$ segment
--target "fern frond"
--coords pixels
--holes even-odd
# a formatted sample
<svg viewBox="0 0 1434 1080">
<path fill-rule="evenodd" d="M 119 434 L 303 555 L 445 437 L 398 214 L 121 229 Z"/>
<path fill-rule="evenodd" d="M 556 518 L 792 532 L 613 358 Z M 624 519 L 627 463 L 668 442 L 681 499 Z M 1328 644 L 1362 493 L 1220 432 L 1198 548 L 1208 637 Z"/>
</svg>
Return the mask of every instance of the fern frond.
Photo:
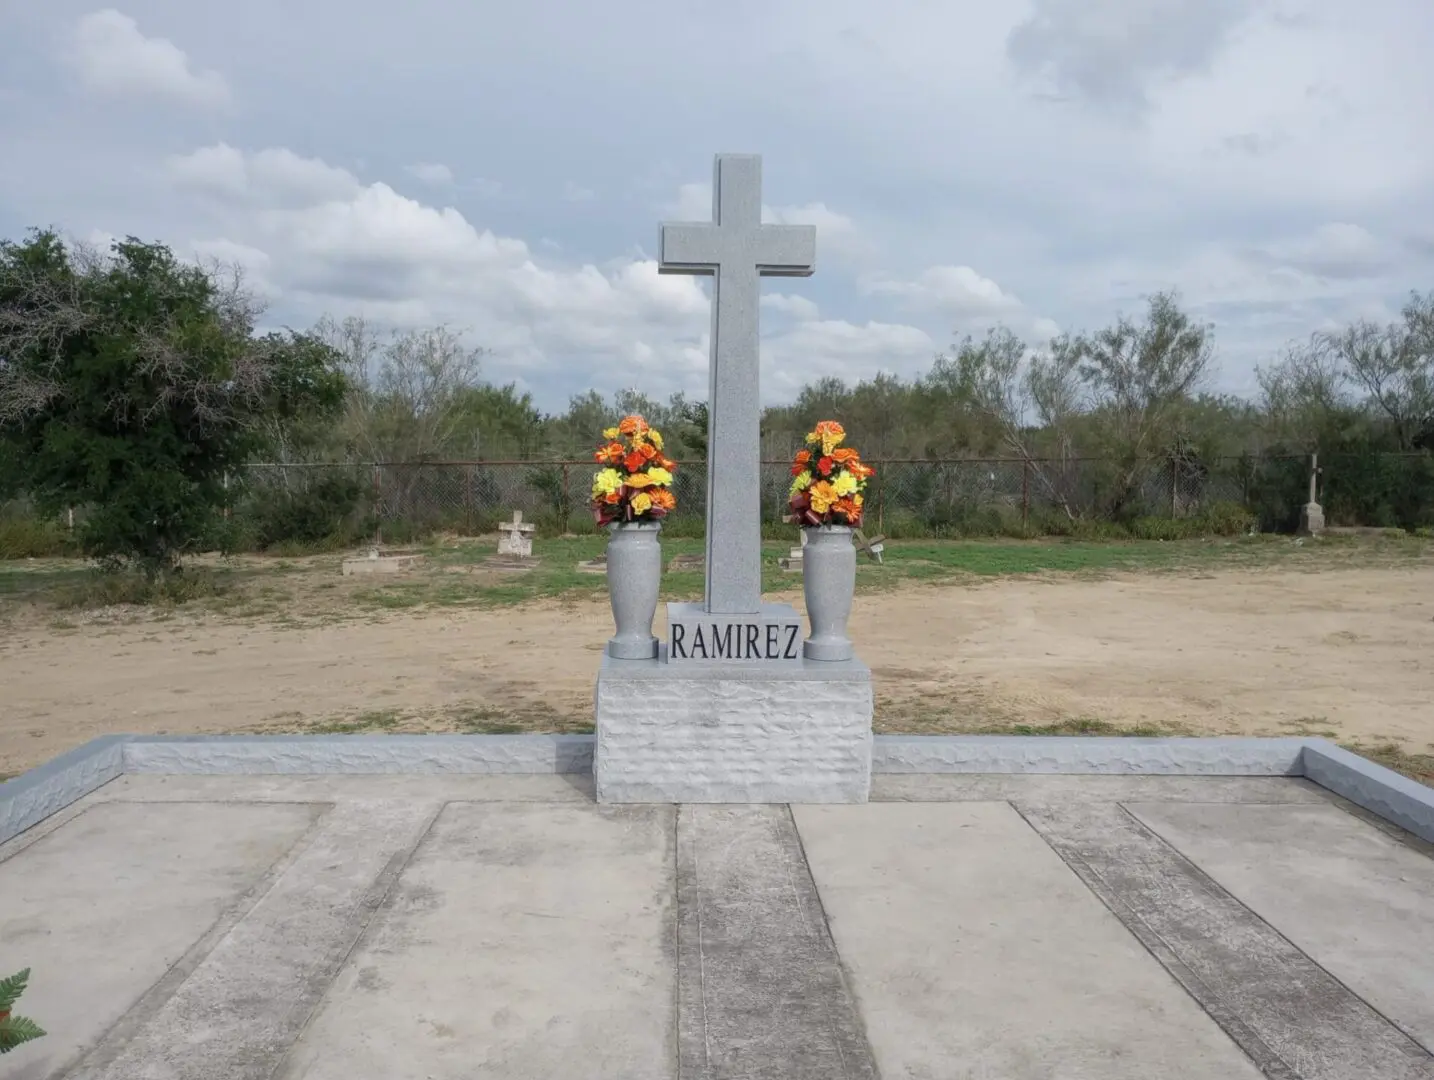
<svg viewBox="0 0 1434 1080">
<path fill-rule="evenodd" d="M 14 975 L 0 980 L 0 1012 L 7 1011 L 23 993 L 26 987 L 31 970 L 27 968 Z"/>
</svg>

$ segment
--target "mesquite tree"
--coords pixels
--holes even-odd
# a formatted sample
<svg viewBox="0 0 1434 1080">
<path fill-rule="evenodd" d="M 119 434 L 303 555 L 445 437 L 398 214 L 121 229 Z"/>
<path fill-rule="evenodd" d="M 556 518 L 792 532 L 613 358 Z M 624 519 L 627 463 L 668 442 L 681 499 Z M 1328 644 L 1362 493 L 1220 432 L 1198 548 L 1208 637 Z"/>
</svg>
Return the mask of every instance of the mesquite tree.
<svg viewBox="0 0 1434 1080">
<path fill-rule="evenodd" d="M 0 436 L 19 484 L 43 511 L 58 512 L 71 505 L 88 507 L 78 531 L 83 550 L 109 568 L 131 564 L 152 577 L 176 571 L 181 557 L 203 545 L 226 498 L 225 479 L 264 447 L 265 421 L 311 413 L 334 413 L 342 404 L 345 382 L 333 350 L 307 334 L 253 335 L 259 309 L 237 276 L 179 262 L 166 247 L 127 239 L 103 254 L 83 245 L 65 245 L 53 232 L 35 232 L 22 244 L 0 242 Z"/>
</svg>

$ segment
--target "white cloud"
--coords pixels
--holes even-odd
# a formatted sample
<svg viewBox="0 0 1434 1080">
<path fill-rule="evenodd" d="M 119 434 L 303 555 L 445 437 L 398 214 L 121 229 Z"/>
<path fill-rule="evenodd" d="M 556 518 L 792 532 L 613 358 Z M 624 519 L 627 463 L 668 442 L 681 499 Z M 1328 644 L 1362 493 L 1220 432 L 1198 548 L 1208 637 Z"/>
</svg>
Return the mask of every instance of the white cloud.
<svg viewBox="0 0 1434 1080">
<path fill-rule="evenodd" d="M 790 400 L 817 372 L 853 383 L 885 370 L 908 378 L 927 369 L 938 348 L 929 334 L 914 326 L 869 321 L 860 325 L 844 320 L 820 320 L 800 323 L 786 332 L 764 340 L 762 352 L 766 373 L 763 385 L 764 397 Z"/>
<path fill-rule="evenodd" d="M 134 19 L 114 9 L 104 9 L 82 17 L 75 28 L 68 57 L 84 86 L 93 91 L 114 96 L 147 96 L 168 98 L 197 106 L 226 105 L 231 95 L 223 77 L 217 71 L 193 71 L 185 52 L 168 39 L 145 37 Z"/>
<path fill-rule="evenodd" d="M 864 288 L 869 294 L 892 296 L 914 310 L 935 310 L 960 318 L 995 316 L 1017 312 L 1023 307 L 1020 300 L 1000 287 L 995 281 L 981 275 L 969 266 L 934 266 L 925 270 L 914 280 L 875 279 L 865 283 Z"/>
<path fill-rule="evenodd" d="M 1361 226 L 1340 222 L 1321 226 L 1311 234 L 1273 242 L 1259 249 L 1272 260 L 1331 278 L 1356 278 L 1370 276 L 1388 268 L 1395 257 L 1395 252 Z"/>
<path fill-rule="evenodd" d="M 267 148 L 251 155 L 223 142 L 166 159 L 166 171 L 178 187 L 230 200 L 243 200 L 273 208 L 284 206 L 307 206 L 322 201 L 350 199 L 360 192 L 362 186 L 352 173 L 314 158 L 305 158 L 285 148 Z"/>
<path fill-rule="evenodd" d="M 446 165 L 438 163 L 416 163 L 405 167 L 405 171 L 422 182 L 437 186 L 448 185 L 454 181 L 453 171 Z"/>
<path fill-rule="evenodd" d="M 817 304 L 804 296 L 776 293 L 766 293 L 761 296 L 760 301 L 761 306 L 791 317 L 799 321 L 808 322 L 819 319 L 819 309 Z"/>
<path fill-rule="evenodd" d="M 701 343 L 709 325 L 709 301 L 695 277 L 659 275 L 654 260 L 618 259 L 604 266 L 551 264 L 538 258 L 526 242 L 476 226 L 454 207 L 439 208 L 402 195 L 384 183 L 361 184 L 347 171 L 276 148 L 246 153 L 222 144 L 170 160 L 168 170 L 177 191 L 224 197 L 223 211 L 213 216 L 228 232 L 192 245 L 196 250 L 242 264 L 309 318 L 362 312 L 378 322 L 406 328 L 444 322 L 469 328 L 476 340 L 496 351 L 490 366 L 497 376 L 527 380 L 555 378 L 555 364 L 595 374 L 641 361 L 650 368 L 651 392 L 693 389 L 707 362 Z"/>
</svg>

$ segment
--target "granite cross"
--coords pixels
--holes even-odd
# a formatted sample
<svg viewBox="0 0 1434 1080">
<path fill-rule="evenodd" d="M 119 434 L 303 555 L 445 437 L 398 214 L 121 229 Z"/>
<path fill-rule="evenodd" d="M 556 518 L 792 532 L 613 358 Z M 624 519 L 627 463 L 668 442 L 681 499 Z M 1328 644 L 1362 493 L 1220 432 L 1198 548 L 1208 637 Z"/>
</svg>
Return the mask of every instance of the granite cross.
<svg viewBox="0 0 1434 1080">
<path fill-rule="evenodd" d="M 660 226 L 659 272 L 713 276 L 709 386 L 705 611 L 716 614 L 756 614 L 761 608 L 759 325 L 760 276 L 810 276 L 815 270 L 815 228 L 811 226 L 765 225 L 761 223 L 761 161 L 758 155 L 719 154 L 715 159 L 713 186 L 714 213 L 712 223 L 665 223 Z"/>
</svg>

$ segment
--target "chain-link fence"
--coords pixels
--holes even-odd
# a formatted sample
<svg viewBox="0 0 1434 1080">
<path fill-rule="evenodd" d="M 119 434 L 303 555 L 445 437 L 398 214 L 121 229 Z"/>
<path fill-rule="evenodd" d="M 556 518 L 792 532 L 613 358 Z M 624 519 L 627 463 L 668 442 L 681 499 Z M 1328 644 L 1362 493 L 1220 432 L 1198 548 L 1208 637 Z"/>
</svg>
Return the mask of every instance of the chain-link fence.
<svg viewBox="0 0 1434 1080">
<path fill-rule="evenodd" d="M 1140 518 L 1190 518 L 1229 506 L 1245 509 L 1265 529 L 1291 528 L 1308 496 L 1309 458 L 1247 456 L 1203 462 L 1178 459 L 1130 465 L 1107 459 L 1074 458 L 1059 460 L 988 459 L 871 461 L 876 471 L 867 491 L 867 516 L 874 529 L 893 535 L 1050 531 L 1069 521 L 1128 521 Z M 251 466 L 246 479 L 249 493 L 298 493 L 341 480 L 346 488 L 362 491 L 362 501 L 379 528 L 405 530 L 449 529 L 471 534 L 490 531 L 515 510 L 549 530 L 566 532 L 586 529 L 592 462 L 573 460 L 454 462 L 361 465 Z M 1332 522 L 1373 525 L 1434 515 L 1434 459 L 1429 455 L 1378 455 L 1376 459 L 1323 462 L 1319 476 L 1320 493 Z M 705 517 L 705 463 L 680 461 L 673 485 L 678 504 L 668 526 L 700 529 Z M 780 524 L 785 514 L 791 467 L 786 459 L 763 461 L 760 494 L 764 520 Z"/>
<path fill-rule="evenodd" d="M 868 528 L 893 537 L 1068 534 L 1105 523 L 1144 523 L 1137 535 L 1182 535 L 1191 527 L 1226 532 L 1255 525 L 1262 531 L 1293 531 L 1310 490 L 1311 462 L 1306 456 L 1247 456 L 1200 461 L 1174 459 L 1131 467 L 1109 459 L 1022 460 L 1018 459 L 878 460 L 866 494 Z M 277 545 L 362 541 L 404 542 L 428 531 L 487 534 L 516 510 L 549 534 L 592 530 L 588 501 L 594 465 L 589 460 L 539 461 L 526 460 L 405 464 L 258 464 L 233 477 L 222 542 L 237 550 L 271 550 Z M 1321 456 L 1314 482 L 1329 525 L 1434 528 L 1434 454 L 1371 453 Z M 86 508 L 77 507 L 55 520 L 36 518 L 34 509 L 22 498 L 0 505 L 0 528 L 22 554 L 56 546 L 86 520 Z M 702 461 L 680 462 L 673 481 L 678 506 L 666 524 L 673 535 L 699 535 L 705 526 L 706 469 Z M 777 529 L 786 515 L 791 467 L 786 458 L 763 461 L 760 492 L 764 522 Z M 1184 527 L 1164 529 L 1159 522 L 1181 520 Z"/>
</svg>

